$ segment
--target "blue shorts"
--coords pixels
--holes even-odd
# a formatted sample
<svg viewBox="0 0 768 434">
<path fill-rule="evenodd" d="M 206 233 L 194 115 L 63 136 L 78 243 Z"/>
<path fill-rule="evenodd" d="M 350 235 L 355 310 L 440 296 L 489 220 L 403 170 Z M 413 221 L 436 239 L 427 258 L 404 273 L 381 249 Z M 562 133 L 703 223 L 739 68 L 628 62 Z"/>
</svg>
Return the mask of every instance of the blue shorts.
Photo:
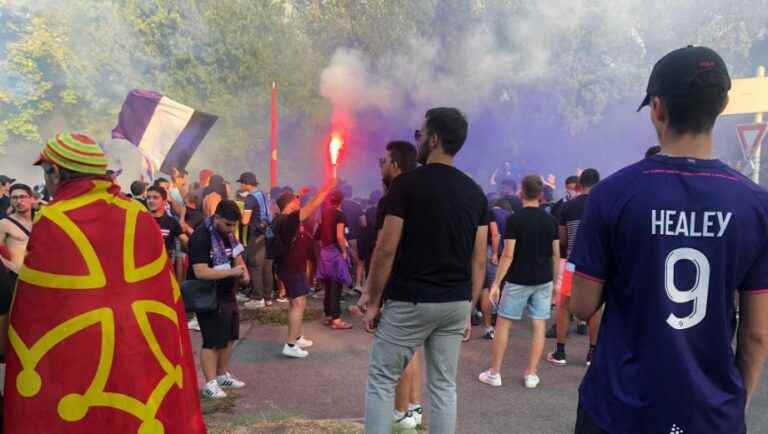
<svg viewBox="0 0 768 434">
<path fill-rule="evenodd" d="M 506 319 L 517 320 L 521 320 L 526 306 L 528 307 L 528 315 L 531 319 L 542 320 L 546 320 L 550 318 L 553 283 L 549 282 L 544 284 L 527 286 L 507 283 L 501 296 L 498 311 L 498 315 Z"/>
</svg>

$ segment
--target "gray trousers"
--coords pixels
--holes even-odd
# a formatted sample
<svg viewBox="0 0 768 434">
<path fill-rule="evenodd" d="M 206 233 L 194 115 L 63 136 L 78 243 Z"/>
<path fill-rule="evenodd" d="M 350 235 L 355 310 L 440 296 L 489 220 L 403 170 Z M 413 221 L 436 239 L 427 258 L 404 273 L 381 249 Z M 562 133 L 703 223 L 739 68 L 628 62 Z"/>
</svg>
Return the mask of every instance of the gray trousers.
<svg viewBox="0 0 768 434">
<path fill-rule="evenodd" d="M 253 299 L 258 300 L 263 299 L 268 302 L 272 299 L 273 287 L 273 261 L 266 256 L 266 239 L 263 235 L 255 239 L 250 241 L 246 250 L 246 263 L 250 277 L 250 290 L 248 295 Z"/>
<path fill-rule="evenodd" d="M 451 434 L 455 432 L 457 405 L 456 380 L 460 347 L 470 310 L 470 303 L 466 301 L 443 303 L 421 303 L 417 304 L 390 300 L 385 303 L 372 345 L 366 390 L 365 415 L 365 434 L 391 434 L 393 420 L 395 387 L 402 373 L 418 348 L 423 345 L 427 369 L 427 392 L 430 405 L 428 432 L 438 434 Z"/>
</svg>

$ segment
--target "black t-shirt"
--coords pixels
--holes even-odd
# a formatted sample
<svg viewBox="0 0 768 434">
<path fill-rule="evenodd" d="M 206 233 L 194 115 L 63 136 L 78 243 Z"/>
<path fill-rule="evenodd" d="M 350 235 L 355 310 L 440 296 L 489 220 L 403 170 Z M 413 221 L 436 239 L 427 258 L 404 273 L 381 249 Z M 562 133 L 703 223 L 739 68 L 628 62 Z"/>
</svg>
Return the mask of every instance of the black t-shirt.
<svg viewBox="0 0 768 434">
<path fill-rule="evenodd" d="M 552 206 L 550 210 L 550 214 L 554 217 L 557 222 L 559 223 L 560 219 L 560 215 L 562 211 L 562 208 L 566 202 L 567 202 L 565 198 L 562 198 L 559 200 L 553 205 Z"/>
<path fill-rule="evenodd" d="M 11 205 L 10 202 L 10 197 L 6 195 L 2 195 L 1 197 L 0 195 L 0 219 L 4 218 L 8 215 L 8 211 Z"/>
<path fill-rule="evenodd" d="M 323 209 L 319 231 L 319 236 L 322 246 L 338 245 L 337 232 L 337 225 L 341 223 L 346 225 L 347 221 L 345 215 L 335 207 L 328 206 Z"/>
<path fill-rule="evenodd" d="M 588 195 L 584 194 L 568 201 L 564 204 L 560 212 L 559 225 L 566 227 L 568 244 L 567 253 L 567 257 L 570 257 L 571 252 L 575 243 L 577 233 L 581 218 L 584 212 L 588 197 Z"/>
<path fill-rule="evenodd" d="M 528 207 L 511 215 L 507 221 L 505 231 L 504 240 L 516 240 L 513 261 L 507 276 L 507 281 L 514 284 L 523 285 L 538 285 L 553 281 L 553 241 L 559 239 L 555 220 L 545 211 L 539 208 Z"/>
<path fill-rule="evenodd" d="M 377 232 L 383 228 L 384 221 L 387 214 L 390 214 L 389 196 L 385 194 L 379 201 L 377 207 L 375 208 L 376 212 L 375 228 Z"/>
<path fill-rule="evenodd" d="M 199 209 L 186 207 L 185 219 L 186 223 L 194 230 L 200 226 L 204 220 L 203 212 Z"/>
<path fill-rule="evenodd" d="M 211 234 L 207 227 L 203 225 L 197 228 L 190 237 L 189 244 L 189 262 L 188 279 L 192 280 L 196 279 L 194 272 L 194 264 L 208 264 L 208 266 L 213 267 Z M 236 278 L 232 277 L 215 281 L 219 301 L 225 303 L 236 303 L 235 289 L 237 282 Z M 231 244 L 228 237 L 222 237 L 227 253 L 231 255 Z M 235 265 L 233 259 L 229 265 Z"/>
<path fill-rule="evenodd" d="M 302 226 L 300 220 L 300 212 L 298 210 L 290 214 L 278 216 L 275 223 L 277 230 L 275 236 L 279 237 L 281 242 L 285 248 L 284 256 L 280 259 L 279 272 L 293 274 L 306 272 L 307 262 L 309 255 L 308 243 L 299 242 L 300 231 Z"/>
<path fill-rule="evenodd" d="M 391 275 L 385 290 L 388 299 L 412 302 L 451 302 L 471 299 L 471 263 L 478 226 L 487 226 L 489 220 L 487 199 L 482 190 L 471 178 L 452 166 L 440 164 L 429 164 L 396 177 L 388 194 L 386 214 L 401 217 L 404 221 L 401 239 Z"/>
<path fill-rule="evenodd" d="M 9 313 L 16 281 L 15 276 L 6 268 L 0 262 L 0 315 L 6 315 Z"/>
<path fill-rule="evenodd" d="M 344 201 L 342 204 L 342 212 L 345 217 L 348 230 L 347 236 L 348 240 L 355 240 L 361 237 L 360 219 L 363 214 L 362 206 L 353 201 Z"/>
<path fill-rule="evenodd" d="M 163 237 L 167 252 L 170 256 L 175 250 L 175 241 L 182 233 L 182 228 L 178 221 L 166 214 L 161 217 L 155 217 L 155 220 L 159 226 Z"/>
<path fill-rule="evenodd" d="M 523 205 L 522 201 L 518 196 L 514 195 L 506 195 L 501 198 L 501 199 L 507 201 L 509 204 L 512 212 L 516 212 L 521 210 L 523 209 Z"/>
</svg>

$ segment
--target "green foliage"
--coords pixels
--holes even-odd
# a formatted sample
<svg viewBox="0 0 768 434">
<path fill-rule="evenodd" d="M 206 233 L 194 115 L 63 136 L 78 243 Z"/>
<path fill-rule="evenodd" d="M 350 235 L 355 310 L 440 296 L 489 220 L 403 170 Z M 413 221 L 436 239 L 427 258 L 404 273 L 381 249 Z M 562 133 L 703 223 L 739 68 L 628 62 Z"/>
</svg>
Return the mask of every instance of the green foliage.
<svg viewBox="0 0 768 434">
<path fill-rule="evenodd" d="M 278 82 L 283 120 L 301 119 L 304 127 L 327 125 L 328 103 L 318 94 L 320 74 L 338 48 L 354 48 L 379 65 L 395 53 L 407 53 L 414 39 L 438 41 L 447 56 L 481 25 L 512 51 L 532 45 L 528 37 L 557 54 L 547 61 L 551 74 L 529 77 L 512 68 L 496 90 L 513 100 L 520 86 L 537 86 L 554 92 L 573 131 L 583 130 L 598 121 L 609 102 L 637 92 L 656 54 L 681 45 L 680 36 L 727 51 L 735 75 L 752 74 L 751 51 L 754 39 L 765 39 L 764 14 L 746 14 L 750 1 L 714 2 L 702 9 L 690 2 L 681 2 L 671 11 L 628 0 L 556 3 L 574 7 L 559 14 L 556 5 L 518 0 L 226 0 L 36 0 L 0 1 L 0 42 L 0 145 L 32 146 L 59 129 L 79 129 L 103 140 L 109 134 L 126 93 L 133 88 L 154 89 L 190 106 L 222 116 L 201 151 L 208 166 L 230 171 L 243 168 L 243 157 L 268 152 L 270 89 L 273 81 Z M 558 28 L 534 28 L 519 41 L 514 35 L 515 20 L 531 16 L 549 20 Z M 310 131 L 291 131 L 290 123 L 286 130 L 297 147 L 314 139 Z M 299 171 L 313 163 L 291 158 L 281 160 L 284 170 Z M 473 65 L 462 65 L 462 58 L 454 58 L 445 70 L 471 70 Z M 265 177 L 267 160 L 261 157 L 257 170 Z M 695 15 L 699 21 L 690 20 L 680 29 L 681 18 Z M 435 65 L 438 78 L 444 65 Z M 602 19 L 615 13 L 615 20 Z"/>
</svg>

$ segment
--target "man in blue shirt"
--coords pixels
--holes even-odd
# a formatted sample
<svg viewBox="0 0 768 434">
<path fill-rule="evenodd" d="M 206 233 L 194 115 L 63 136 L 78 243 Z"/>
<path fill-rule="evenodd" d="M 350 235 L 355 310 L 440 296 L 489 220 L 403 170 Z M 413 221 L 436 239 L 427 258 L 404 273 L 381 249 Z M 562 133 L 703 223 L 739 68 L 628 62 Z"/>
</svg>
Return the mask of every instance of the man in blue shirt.
<svg viewBox="0 0 768 434">
<path fill-rule="evenodd" d="M 768 348 L 768 193 L 720 161 L 712 158 L 712 127 L 727 104 L 731 83 L 724 61 L 713 51 L 703 47 L 688 47 L 671 52 L 655 65 L 641 108 L 649 105 L 651 120 L 658 134 L 662 153 L 625 168 L 597 185 L 592 191 L 583 216 L 571 260 L 575 267 L 571 310 L 580 319 L 590 318 L 604 301 L 605 309 L 595 356 L 581 386 L 576 433 L 644 433 L 705 434 L 746 432 L 745 411 L 760 379 Z M 735 297 L 739 290 L 740 318 L 737 325 Z M 730 344 L 738 330 L 738 345 L 735 355 Z"/>
</svg>

